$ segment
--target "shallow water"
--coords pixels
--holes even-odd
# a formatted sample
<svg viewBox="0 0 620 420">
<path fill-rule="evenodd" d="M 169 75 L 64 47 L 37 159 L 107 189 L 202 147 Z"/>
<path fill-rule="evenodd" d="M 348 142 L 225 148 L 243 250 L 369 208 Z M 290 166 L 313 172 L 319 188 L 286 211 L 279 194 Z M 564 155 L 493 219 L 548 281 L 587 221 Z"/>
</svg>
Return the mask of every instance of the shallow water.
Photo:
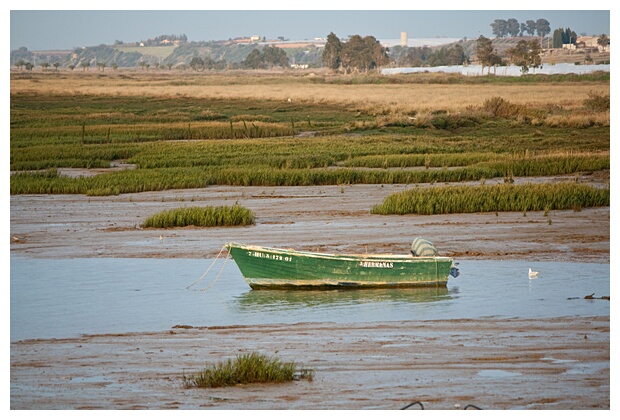
<svg viewBox="0 0 620 420">
<path fill-rule="evenodd" d="M 503 318 L 541 318 L 567 316 L 593 316 L 610 314 L 610 301 L 597 299 L 585 300 L 585 296 L 594 293 L 594 297 L 610 296 L 610 264 L 510 261 L 460 261 L 460 277 L 449 279 L 448 288 L 306 291 L 252 291 L 245 282 L 234 262 L 229 260 L 215 283 L 223 259 L 218 261 L 204 277 L 191 288 L 186 289 L 201 278 L 213 260 L 179 259 L 32 259 L 12 256 L 10 262 L 11 341 L 33 338 L 61 338 L 78 336 L 82 334 L 162 331 L 177 325 L 203 326 L 311 322 L 364 322 L 498 317 Z M 533 280 L 528 279 L 528 267 L 540 272 L 540 277 Z"/>
</svg>

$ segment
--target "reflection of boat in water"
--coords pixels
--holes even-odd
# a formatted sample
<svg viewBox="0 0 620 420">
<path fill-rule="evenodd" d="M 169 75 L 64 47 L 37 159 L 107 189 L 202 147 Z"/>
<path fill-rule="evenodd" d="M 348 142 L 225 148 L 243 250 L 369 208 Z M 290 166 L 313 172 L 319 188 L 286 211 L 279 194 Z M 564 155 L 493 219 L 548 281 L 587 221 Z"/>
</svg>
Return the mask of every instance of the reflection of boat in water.
<svg viewBox="0 0 620 420">
<path fill-rule="evenodd" d="M 412 255 L 372 254 L 357 254 L 341 255 L 307 252 L 258 246 L 229 243 L 225 245 L 249 285 L 254 289 L 375 288 L 389 288 L 446 286 L 449 275 L 458 276 L 458 270 L 452 266 L 453 258 L 437 256 L 437 251 L 433 244 L 422 238 L 417 238 L 412 245 Z"/>
<path fill-rule="evenodd" d="M 371 303 L 393 302 L 400 303 L 421 303 L 447 300 L 452 299 L 446 286 L 417 288 L 361 289 L 304 290 L 250 290 L 239 297 L 238 302 L 241 310 L 260 311 L 268 311 L 272 308 L 277 311 L 302 309 L 311 307 L 328 306 L 346 306 Z"/>
</svg>

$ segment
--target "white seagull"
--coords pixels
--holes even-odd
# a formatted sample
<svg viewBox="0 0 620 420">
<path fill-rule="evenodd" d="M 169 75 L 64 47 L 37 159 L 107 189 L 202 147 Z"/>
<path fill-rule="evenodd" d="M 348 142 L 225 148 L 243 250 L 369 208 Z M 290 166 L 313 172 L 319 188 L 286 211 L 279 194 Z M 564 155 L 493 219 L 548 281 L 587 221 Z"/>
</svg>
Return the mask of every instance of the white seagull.
<svg viewBox="0 0 620 420">
<path fill-rule="evenodd" d="M 528 276 L 530 279 L 535 278 L 538 276 L 539 272 L 535 271 L 531 271 L 533 270 L 530 268 L 529 269 Z"/>
</svg>

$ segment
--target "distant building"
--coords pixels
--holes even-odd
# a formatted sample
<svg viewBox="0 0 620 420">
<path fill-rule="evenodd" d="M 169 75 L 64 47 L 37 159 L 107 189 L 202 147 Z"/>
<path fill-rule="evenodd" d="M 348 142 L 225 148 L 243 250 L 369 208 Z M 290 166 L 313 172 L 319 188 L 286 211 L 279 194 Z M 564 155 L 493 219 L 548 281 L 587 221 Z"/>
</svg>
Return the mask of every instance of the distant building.
<svg viewBox="0 0 620 420">
<path fill-rule="evenodd" d="M 576 46 L 578 49 L 583 48 L 588 48 L 597 49 L 599 52 L 610 51 L 610 44 L 602 46 L 598 44 L 599 36 L 582 36 L 577 38 L 576 42 Z"/>
<path fill-rule="evenodd" d="M 592 36 L 581 36 L 577 38 L 576 42 L 580 47 L 587 48 L 598 48 L 598 42 L 597 44 L 598 37 Z"/>
<path fill-rule="evenodd" d="M 407 47 L 408 45 L 408 36 L 407 32 L 401 32 L 400 39 L 400 46 L 403 47 Z"/>
</svg>

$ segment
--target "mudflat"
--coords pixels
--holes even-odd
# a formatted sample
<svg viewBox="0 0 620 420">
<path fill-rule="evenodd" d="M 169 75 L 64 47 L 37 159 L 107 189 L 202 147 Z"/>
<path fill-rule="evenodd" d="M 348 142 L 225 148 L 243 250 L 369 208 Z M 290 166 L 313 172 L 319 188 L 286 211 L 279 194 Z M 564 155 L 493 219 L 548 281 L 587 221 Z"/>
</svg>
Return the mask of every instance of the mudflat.
<svg viewBox="0 0 620 420">
<path fill-rule="evenodd" d="M 345 324 L 329 323 L 221 327 L 172 325 L 165 332 L 89 335 L 73 338 L 27 340 L 11 343 L 11 409 L 398 409 L 418 400 L 427 409 L 465 408 L 469 404 L 485 409 L 610 409 L 610 316 L 543 319 L 469 319 Z M 370 208 L 391 193 L 413 187 L 402 185 L 350 185 L 311 187 L 235 187 L 215 186 L 202 189 L 154 192 L 107 197 L 89 197 L 77 195 L 11 195 L 11 254 L 37 258 L 124 257 L 147 258 L 213 258 L 227 241 L 327 252 L 408 252 L 413 237 L 422 236 L 434 241 L 440 253 L 460 259 L 525 259 L 540 261 L 610 262 L 610 207 L 543 212 L 420 216 L 379 216 L 370 214 Z M 256 351 L 315 370 L 314 380 L 272 385 L 248 385 L 214 389 L 186 389 L 182 377 L 236 355 Z M 140 229 L 140 224 L 148 216 L 162 210 L 186 206 L 233 205 L 236 201 L 255 212 L 256 226 L 238 228 Z"/>
<path fill-rule="evenodd" d="M 82 195 L 11 195 L 11 253 L 38 258 L 122 257 L 145 258 L 206 258 L 216 256 L 226 242 L 231 241 L 259 245 L 336 253 L 408 253 L 415 237 L 422 236 L 434 242 L 440 254 L 465 259 L 530 259 L 534 261 L 610 262 L 610 207 L 542 212 L 513 212 L 468 214 L 384 216 L 370 214 L 371 207 L 381 203 L 390 194 L 415 187 L 414 185 L 356 185 L 301 187 L 238 187 L 216 186 L 200 189 L 148 192 L 108 197 L 90 197 Z M 149 216 L 163 210 L 196 206 L 231 206 L 236 202 L 250 209 L 256 214 L 256 225 L 248 227 L 218 228 L 143 229 L 139 226 Z M 610 176 L 607 171 L 584 180 L 593 184 L 607 182 L 599 178 Z M 566 182 L 571 177 L 540 178 L 539 182 Z M 526 182 L 537 182 L 529 177 Z"/>
<path fill-rule="evenodd" d="M 23 341 L 11 344 L 11 409 L 290 409 L 309 410 L 370 409 L 395 410 L 420 401 L 425 409 L 462 409 L 469 405 L 484 409 L 610 409 L 609 317 L 533 320 L 480 320 L 416 321 L 362 324 L 308 323 L 288 325 L 205 327 L 176 326 L 168 331 L 151 333 L 85 336 L 68 339 Z M 183 377 L 235 355 L 256 351 L 315 370 L 313 381 L 303 380 L 280 384 L 257 384 L 212 389 L 184 388 Z M 421 409 L 417 404 L 411 410 Z"/>
</svg>

